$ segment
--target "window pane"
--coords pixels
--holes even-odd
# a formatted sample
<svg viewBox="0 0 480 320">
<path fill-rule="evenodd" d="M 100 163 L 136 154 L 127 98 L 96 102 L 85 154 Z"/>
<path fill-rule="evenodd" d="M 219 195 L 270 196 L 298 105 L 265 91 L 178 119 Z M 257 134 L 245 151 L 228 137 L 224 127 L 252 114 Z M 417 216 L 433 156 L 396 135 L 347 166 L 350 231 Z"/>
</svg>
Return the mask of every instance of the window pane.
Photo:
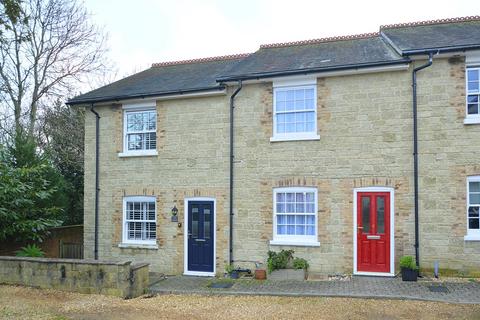
<svg viewBox="0 0 480 320">
<path fill-rule="evenodd" d="M 299 123 L 296 123 L 296 127 L 295 131 L 298 132 L 303 132 L 307 131 L 305 129 L 305 123 L 303 122 Z"/>
<path fill-rule="evenodd" d="M 470 218 L 469 221 L 469 229 L 480 229 L 479 226 L 479 219 L 477 218 Z"/>
<path fill-rule="evenodd" d="M 294 105 L 295 105 L 293 100 L 287 100 L 285 106 L 285 111 L 293 111 L 294 109 Z"/>
<path fill-rule="evenodd" d="M 287 225 L 286 234 L 289 235 L 295 235 L 295 225 Z"/>
<path fill-rule="evenodd" d="M 277 234 L 281 235 L 285 235 L 287 232 L 287 226 L 283 225 L 277 225 Z"/>
<path fill-rule="evenodd" d="M 296 202 L 304 202 L 305 200 L 304 193 L 299 192 L 301 193 L 296 193 Z"/>
<path fill-rule="evenodd" d="M 287 215 L 287 223 L 290 224 L 295 224 L 295 215 Z"/>
<path fill-rule="evenodd" d="M 305 213 L 305 204 L 303 203 L 297 203 L 296 206 L 296 211 L 294 212 L 299 213 Z"/>
<path fill-rule="evenodd" d="M 295 100 L 295 110 L 304 110 L 305 108 L 305 100 Z"/>
<path fill-rule="evenodd" d="M 478 104 L 468 104 L 468 114 L 478 114 Z"/>
<path fill-rule="evenodd" d="M 472 204 L 480 204 L 480 193 L 470 193 L 469 198 L 469 203 Z"/>
<path fill-rule="evenodd" d="M 285 101 L 277 101 L 276 104 L 276 110 L 277 112 L 281 112 L 285 111 L 286 107 L 286 105 Z"/>
<path fill-rule="evenodd" d="M 299 224 L 303 224 L 301 225 L 305 224 L 305 215 L 297 215 L 296 218 L 296 222 L 297 226 Z"/>
<path fill-rule="evenodd" d="M 469 217 L 472 218 L 478 218 L 479 216 L 479 207 L 469 207 Z"/>
<path fill-rule="evenodd" d="M 287 220 L 285 215 L 278 215 L 277 218 L 277 224 L 286 224 L 286 222 Z"/>
<path fill-rule="evenodd" d="M 289 90 L 287 91 L 286 92 L 286 100 L 289 101 L 294 101 L 294 92 L 293 90 Z"/>
<path fill-rule="evenodd" d="M 377 197 L 377 233 L 383 234 L 385 231 L 385 215 L 384 204 L 385 200 L 384 197 Z"/>
<path fill-rule="evenodd" d="M 276 198 L 278 203 L 279 202 L 285 202 L 285 193 L 277 193 Z"/>
<path fill-rule="evenodd" d="M 315 200 L 315 196 L 314 192 L 308 192 L 304 194 L 306 195 L 306 201 L 309 202 L 314 202 Z"/>
<path fill-rule="evenodd" d="M 191 229 L 192 238 L 198 238 L 199 219 L 199 215 L 198 208 L 194 207 L 193 209 L 192 207 L 192 231 Z"/>
<path fill-rule="evenodd" d="M 468 91 L 470 91 L 477 92 L 479 89 L 479 82 L 477 81 L 469 81 L 468 84 Z"/>
<path fill-rule="evenodd" d="M 474 80 L 478 81 L 479 79 L 479 70 L 475 70 L 471 69 L 473 70 L 468 70 L 468 81 L 474 81 Z"/>
<path fill-rule="evenodd" d="M 314 99 L 314 89 L 312 88 L 308 88 L 310 89 L 305 89 L 305 98 L 308 99 Z"/>
<path fill-rule="evenodd" d="M 305 98 L 305 94 L 304 89 L 296 89 L 295 92 L 295 100 L 304 100 Z"/>
<path fill-rule="evenodd" d="M 469 182 L 469 192 L 480 192 L 480 181 L 472 181 L 474 182 Z"/>
<path fill-rule="evenodd" d="M 315 213 L 315 207 L 314 203 L 307 203 L 306 206 L 306 211 L 304 212 L 309 213 Z"/>
<path fill-rule="evenodd" d="M 296 235 L 305 235 L 305 226 L 298 226 L 297 224 L 296 229 Z"/>
<path fill-rule="evenodd" d="M 315 227 L 313 226 L 307 226 L 306 229 L 306 234 L 309 235 L 315 235 Z"/>
<path fill-rule="evenodd" d="M 156 238 L 156 224 L 153 222 L 148 222 L 147 224 L 146 222 L 147 228 L 146 239 L 144 240 L 155 240 Z"/>
<path fill-rule="evenodd" d="M 315 216 L 313 215 L 307 215 L 306 218 L 306 223 L 312 225 L 316 224 L 315 223 Z"/>
<path fill-rule="evenodd" d="M 280 101 L 285 101 L 286 99 L 286 92 L 284 91 L 277 91 L 276 94 L 276 98 L 277 102 Z"/>
<path fill-rule="evenodd" d="M 204 209 L 204 238 L 206 239 L 210 239 L 210 235 L 211 219 L 210 209 Z"/>
<path fill-rule="evenodd" d="M 286 201 L 289 202 L 294 202 L 295 200 L 295 193 L 286 193 Z"/>
<path fill-rule="evenodd" d="M 370 197 L 361 197 L 362 207 L 361 213 L 362 215 L 362 220 L 361 218 L 363 230 L 362 228 L 363 233 L 367 233 L 370 232 Z"/>
<path fill-rule="evenodd" d="M 479 97 L 478 95 L 468 95 L 468 100 L 467 98 L 468 103 L 478 103 Z"/>
<path fill-rule="evenodd" d="M 277 203 L 276 208 L 277 213 L 285 213 L 285 204 L 283 203 Z"/>
</svg>

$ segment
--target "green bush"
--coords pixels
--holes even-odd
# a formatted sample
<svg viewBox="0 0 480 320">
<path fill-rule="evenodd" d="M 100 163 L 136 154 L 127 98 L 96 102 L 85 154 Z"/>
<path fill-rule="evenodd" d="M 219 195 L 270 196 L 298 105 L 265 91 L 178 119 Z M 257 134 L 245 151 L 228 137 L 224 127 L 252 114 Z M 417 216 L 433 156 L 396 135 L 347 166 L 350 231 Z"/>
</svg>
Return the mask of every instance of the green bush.
<svg viewBox="0 0 480 320">
<path fill-rule="evenodd" d="M 294 251 L 292 250 L 281 250 L 280 252 L 268 251 L 268 255 L 267 264 L 268 272 L 270 273 L 275 270 L 281 269 L 285 269 L 287 266 L 288 262 L 292 259 Z"/>
<path fill-rule="evenodd" d="M 402 268 L 416 270 L 419 268 L 416 265 L 414 257 L 410 256 L 402 256 L 400 260 L 400 267 Z"/>
<path fill-rule="evenodd" d="M 41 248 L 34 244 L 30 245 L 25 246 L 27 247 L 22 247 L 21 250 L 16 251 L 16 256 L 23 257 L 43 257 L 46 255 L 45 254 L 41 249 Z"/>
<path fill-rule="evenodd" d="M 301 258 L 294 258 L 293 263 L 294 270 L 295 269 L 300 269 L 307 270 L 309 266 L 308 262 L 305 259 Z"/>
</svg>

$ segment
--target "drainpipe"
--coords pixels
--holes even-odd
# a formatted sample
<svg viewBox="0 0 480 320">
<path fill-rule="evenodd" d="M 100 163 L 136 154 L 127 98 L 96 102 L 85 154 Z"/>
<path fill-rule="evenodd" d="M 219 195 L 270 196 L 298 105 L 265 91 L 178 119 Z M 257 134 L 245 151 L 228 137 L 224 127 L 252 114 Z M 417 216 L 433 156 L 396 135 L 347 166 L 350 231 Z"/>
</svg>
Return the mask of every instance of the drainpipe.
<svg viewBox="0 0 480 320">
<path fill-rule="evenodd" d="M 94 110 L 94 106 L 92 102 L 90 109 L 91 112 L 95 114 L 96 119 L 95 136 L 95 195 L 95 211 L 94 234 L 94 259 L 98 261 L 98 236 L 99 214 L 99 190 L 100 192 L 99 185 L 99 123 L 100 117 L 98 113 Z"/>
<path fill-rule="evenodd" d="M 413 142 L 414 148 L 413 152 L 414 162 L 414 196 L 415 230 L 415 252 L 416 264 L 418 268 L 420 267 L 419 246 L 419 212 L 418 179 L 418 139 L 417 116 L 417 72 L 428 67 L 432 65 L 433 61 L 433 54 L 431 51 L 429 54 L 429 59 L 427 63 L 418 67 L 413 69 L 412 76 L 412 82 L 413 110 Z"/>
<path fill-rule="evenodd" d="M 234 100 L 236 96 L 242 88 L 242 79 L 237 82 L 239 86 L 230 97 L 230 160 L 229 193 L 229 213 L 230 211 L 229 223 L 230 230 L 229 237 L 229 263 L 232 264 L 234 260 L 233 257 L 233 204 L 233 193 L 234 163 L 234 107 Z"/>
</svg>

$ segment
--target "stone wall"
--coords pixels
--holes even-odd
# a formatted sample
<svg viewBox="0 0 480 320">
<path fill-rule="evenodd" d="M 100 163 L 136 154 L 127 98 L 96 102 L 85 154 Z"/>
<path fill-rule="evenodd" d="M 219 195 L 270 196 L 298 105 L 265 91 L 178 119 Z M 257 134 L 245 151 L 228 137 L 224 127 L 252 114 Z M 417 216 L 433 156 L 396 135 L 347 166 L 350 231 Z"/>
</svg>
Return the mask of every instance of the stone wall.
<svg viewBox="0 0 480 320">
<path fill-rule="evenodd" d="M 265 261 L 268 249 L 278 250 L 283 247 L 269 245 L 273 231 L 272 202 L 273 188 L 279 186 L 313 186 L 318 188 L 318 223 L 319 247 L 286 247 L 296 250 L 296 256 L 307 258 L 312 273 L 353 272 L 353 188 L 380 186 L 394 187 L 395 192 L 395 265 L 402 254 L 414 254 L 412 123 L 411 65 L 410 70 L 319 78 L 317 82 L 318 127 L 319 141 L 270 142 L 272 131 L 272 82 L 246 84 L 236 99 L 234 226 L 234 255 L 238 265 L 253 266 L 243 261 Z M 217 198 L 217 273 L 221 273 L 228 260 L 228 142 L 230 89 L 225 96 L 158 101 L 158 157 L 119 158 L 117 154 L 122 145 L 122 111 L 120 106 L 99 106 L 100 119 L 100 257 L 149 261 L 154 271 L 179 274 L 183 272 L 183 228 L 169 221 L 170 210 L 175 204 L 179 210 L 179 223 L 184 219 L 183 199 L 194 195 Z M 466 179 L 468 175 L 480 174 L 480 163 L 475 155 L 480 147 L 480 125 L 463 125 L 465 114 L 465 79 L 463 58 L 434 60 L 433 66 L 418 73 L 420 187 L 420 249 L 422 266 L 428 268 L 438 259 L 442 268 L 454 269 L 466 273 L 477 270 L 480 263 L 480 242 L 464 242 L 466 231 Z M 156 249 L 120 248 L 122 224 L 122 198 L 126 195 L 156 195 L 158 220 Z M 94 183 L 94 117 L 89 111 L 86 115 L 85 198 L 85 257 L 93 255 Z"/>
<path fill-rule="evenodd" d="M 136 297 L 145 293 L 149 283 L 149 271 L 148 264 L 144 263 L 133 264 L 129 261 L 121 262 L 98 261 L 92 260 L 56 259 L 40 258 L 34 258 L 12 257 L 0 256 L 0 283 L 7 284 L 20 285 L 69 291 L 84 293 L 96 293 L 117 296 L 125 298 L 129 298 Z"/>
</svg>

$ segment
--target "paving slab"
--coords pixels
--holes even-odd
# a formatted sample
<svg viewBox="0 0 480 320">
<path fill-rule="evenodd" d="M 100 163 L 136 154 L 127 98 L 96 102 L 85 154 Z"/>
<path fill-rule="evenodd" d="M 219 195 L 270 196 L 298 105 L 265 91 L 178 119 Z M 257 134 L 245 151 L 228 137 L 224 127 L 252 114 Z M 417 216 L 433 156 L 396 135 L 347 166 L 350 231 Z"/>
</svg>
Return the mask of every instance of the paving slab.
<svg viewBox="0 0 480 320">
<path fill-rule="evenodd" d="M 355 277 L 345 280 L 299 281 L 247 280 L 242 279 L 236 280 L 219 279 L 215 278 L 186 276 L 168 276 L 150 286 L 150 292 L 154 294 L 197 294 L 220 295 L 259 295 L 282 296 L 296 296 L 303 297 L 308 296 L 331 297 L 385 298 L 390 299 L 405 299 L 470 304 L 480 304 L 480 282 L 435 282 L 431 281 L 403 282 L 400 278 L 366 277 Z M 211 283 L 223 281 L 232 281 L 233 285 L 229 288 L 210 288 Z M 441 288 L 432 288 L 436 286 Z"/>
</svg>

